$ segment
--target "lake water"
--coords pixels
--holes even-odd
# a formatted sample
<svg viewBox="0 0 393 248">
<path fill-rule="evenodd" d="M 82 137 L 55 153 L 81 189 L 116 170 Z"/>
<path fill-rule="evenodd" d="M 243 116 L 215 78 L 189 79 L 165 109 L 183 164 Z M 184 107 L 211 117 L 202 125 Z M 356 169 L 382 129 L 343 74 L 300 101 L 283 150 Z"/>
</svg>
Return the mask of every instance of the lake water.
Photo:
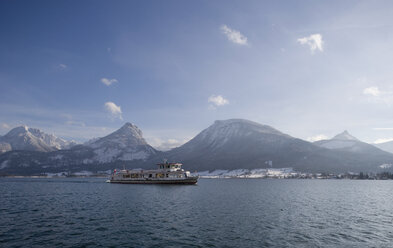
<svg viewBox="0 0 393 248">
<path fill-rule="evenodd" d="M 0 178 L 0 247 L 7 247 L 256 247 L 391 247 L 393 243 L 393 181 L 317 180 L 223 179 L 202 179 L 195 186 L 163 185 L 126 185 L 105 183 L 105 179 L 92 178 L 34 179 Z"/>
</svg>

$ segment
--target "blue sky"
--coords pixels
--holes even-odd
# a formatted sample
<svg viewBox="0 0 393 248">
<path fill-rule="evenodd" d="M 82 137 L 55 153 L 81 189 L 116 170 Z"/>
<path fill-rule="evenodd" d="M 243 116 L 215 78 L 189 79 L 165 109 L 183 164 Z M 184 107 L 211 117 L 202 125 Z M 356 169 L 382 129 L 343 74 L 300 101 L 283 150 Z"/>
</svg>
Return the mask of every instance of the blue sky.
<svg viewBox="0 0 393 248">
<path fill-rule="evenodd" d="M 389 1 L 6 1 L 0 1 L 0 134 L 5 134 L 11 128 L 21 124 L 39 128 L 67 139 L 86 140 L 90 138 L 104 136 L 129 121 L 141 128 L 147 140 L 157 147 L 166 148 L 181 144 L 218 119 L 244 118 L 270 125 L 293 136 L 310 140 L 332 136 L 344 130 L 367 142 L 393 138 L 393 80 L 393 2 Z"/>
</svg>

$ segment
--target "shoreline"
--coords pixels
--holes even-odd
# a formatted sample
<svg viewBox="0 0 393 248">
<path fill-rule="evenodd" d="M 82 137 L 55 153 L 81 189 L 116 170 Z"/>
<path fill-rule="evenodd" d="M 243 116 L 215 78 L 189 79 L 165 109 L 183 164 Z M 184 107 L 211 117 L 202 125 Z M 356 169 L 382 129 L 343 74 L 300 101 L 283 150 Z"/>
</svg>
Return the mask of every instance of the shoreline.
<svg viewBox="0 0 393 248">
<path fill-rule="evenodd" d="M 214 180 L 218 180 L 216 179 L 223 180 L 239 179 L 248 180 L 364 180 L 368 181 L 379 180 L 393 180 L 393 178 L 347 178 L 349 177 L 341 178 L 299 178 L 297 177 L 293 178 L 289 177 L 201 177 L 198 179 Z M 11 175 L 9 176 L 0 176 L 0 178 L 12 178 L 21 179 L 25 178 L 34 179 L 53 179 L 76 178 L 97 178 L 105 179 L 109 177 L 110 176 L 66 176 L 62 177 L 60 176 L 33 176 L 35 175 L 27 176 Z"/>
</svg>

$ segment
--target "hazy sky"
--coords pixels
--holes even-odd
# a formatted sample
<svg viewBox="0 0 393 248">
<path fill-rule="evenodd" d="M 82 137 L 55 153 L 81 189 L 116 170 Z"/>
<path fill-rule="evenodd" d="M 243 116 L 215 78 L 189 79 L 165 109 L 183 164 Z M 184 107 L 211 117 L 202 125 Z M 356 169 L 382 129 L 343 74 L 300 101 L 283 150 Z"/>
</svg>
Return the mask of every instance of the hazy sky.
<svg viewBox="0 0 393 248">
<path fill-rule="evenodd" d="M 243 118 L 269 125 L 293 136 L 305 139 L 329 138 L 344 130 L 367 142 L 393 138 L 393 1 L 150 1 L 4 1 L 0 2 L 0 134 L 4 134 L 14 126 L 25 124 L 68 139 L 84 140 L 106 135 L 128 121 L 141 128 L 147 140 L 156 147 L 175 146 L 191 138 L 218 119 Z"/>
</svg>

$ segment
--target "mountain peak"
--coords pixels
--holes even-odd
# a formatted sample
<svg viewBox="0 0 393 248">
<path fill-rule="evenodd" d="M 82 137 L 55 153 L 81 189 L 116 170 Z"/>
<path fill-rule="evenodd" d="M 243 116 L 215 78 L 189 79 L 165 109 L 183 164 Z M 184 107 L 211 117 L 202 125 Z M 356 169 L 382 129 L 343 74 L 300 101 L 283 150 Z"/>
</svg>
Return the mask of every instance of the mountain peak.
<svg viewBox="0 0 393 248">
<path fill-rule="evenodd" d="M 243 130 L 243 132 L 247 132 L 252 131 L 260 133 L 268 133 L 278 135 L 286 135 L 279 131 L 267 125 L 259 124 L 259 123 L 244 119 L 228 119 L 226 120 L 216 120 L 213 125 L 212 125 L 206 130 L 211 130 L 211 131 L 219 129 L 221 129 L 232 130 L 239 134 L 239 131 Z"/>
<path fill-rule="evenodd" d="M 331 139 L 334 140 L 343 140 L 358 141 L 358 139 L 350 134 L 349 133 L 346 129 L 345 131 L 339 134 L 338 134 Z"/>
<path fill-rule="evenodd" d="M 8 136 L 8 137 L 17 135 L 28 132 L 29 131 L 29 127 L 25 125 L 21 125 L 23 126 L 19 126 L 12 129 L 4 136 Z"/>
<path fill-rule="evenodd" d="M 139 130 L 139 128 L 137 126 L 130 122 L 126 122 L 120 129 L 124 130 L 135 129 Z"/>
<path fill-rule="evenodd" d="M 92 160 L 104 163 L 112 161 L 115 159 L 126 160 L 142 159 L 143 160 L 156 153 L 156 150 L 147 143 L 143 137 L 142 131 L 135 125 L 127 121 L 121 128 L 110 134 L 104 137 L 85 143 L 85 145 L 90 147 L 94 149 L 95 156 Z"/>
<path fill-rule="evenodd" d="M 130 122 L 126 122 L 122 127 L 123 128 L 132 128 L 137 126 L 135 125 L 134 124 Z"/>
<path fill-rule="evenodd" d="M 137 138 L 143 139 L 143 135 L 141 130 L 135 125 L 129 122 L 126 122 L 121 128 L 114 132 L 117 134 L 122 134 L 129 135 L 133 136 Z"/>
<path fill-rule="evenodd" d="M 234 118 L 232 119 L 221 120 L 217 120 L 213 123 L 217 125 L 222 125 L 238 123 L 248 124 L 252 124 L 263 125 L 246 119 Z"/>
<path fill-rule="evenodd" d="M 274 140 L 287 139 L 292 139 L 292 137 L 281 132 L 269 126 L 260 124 L 255 122 L 243 119 L 230 119 L 226 120 L 217 120 L 212 125 L 205 129 L 192 139 L 181 147 L 180 150 L 187 146 L 190 150 L 199 149 L 205 149 L 207 146 L 210 149 L 220 149 L 224 147 L 230 147 L 237 146 L 241 143 L 248 139 L 254 140 L 251 142 L 269 142 Z"/>
<path fill-rule="evenodd" d="M 122 127 L 110 134 L 102 138 L 93 141 L 88 143 L 89 146 L 96 147 L 101 146 L 102 143 L 106 143 L 119 144 L 122 146 L 124 146 L 147 145 L 147 142 L 144 140 L 142 131 L 135 125 L 129 122 L 126 122 Z"/>
</svg>

